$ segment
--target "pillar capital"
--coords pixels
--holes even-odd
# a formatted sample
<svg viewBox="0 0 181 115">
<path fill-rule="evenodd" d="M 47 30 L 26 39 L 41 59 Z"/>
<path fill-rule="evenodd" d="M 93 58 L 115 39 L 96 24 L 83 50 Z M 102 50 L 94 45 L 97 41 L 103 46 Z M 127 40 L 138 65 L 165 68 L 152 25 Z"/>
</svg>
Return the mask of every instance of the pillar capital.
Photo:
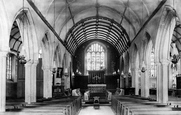
<svg viewBox="0 0 181 115">
<path fill-rule="evenodd" d="M 44 71 L 51 71 L 51 68 L 47 66 L 43 66 L 42 69 Z"/>
<path fill-rule="evenodd" d="M 36 65 L 40 62 L 38 60 L 32 60 L 32 65 Z"/>
</svg>

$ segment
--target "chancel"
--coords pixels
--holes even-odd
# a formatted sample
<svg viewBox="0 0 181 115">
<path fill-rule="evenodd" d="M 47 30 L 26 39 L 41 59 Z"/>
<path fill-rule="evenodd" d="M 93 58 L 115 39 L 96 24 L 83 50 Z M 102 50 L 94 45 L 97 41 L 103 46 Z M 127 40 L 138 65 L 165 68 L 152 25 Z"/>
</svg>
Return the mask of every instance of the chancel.
<svg viewBox="0 0 181 115">
<path fill-rule="evenodd" d="M 180 115 L 181 113 L 181 19 L 181 0 L 0 0 L 0 96 L 0 115 Z"/>
</svg>

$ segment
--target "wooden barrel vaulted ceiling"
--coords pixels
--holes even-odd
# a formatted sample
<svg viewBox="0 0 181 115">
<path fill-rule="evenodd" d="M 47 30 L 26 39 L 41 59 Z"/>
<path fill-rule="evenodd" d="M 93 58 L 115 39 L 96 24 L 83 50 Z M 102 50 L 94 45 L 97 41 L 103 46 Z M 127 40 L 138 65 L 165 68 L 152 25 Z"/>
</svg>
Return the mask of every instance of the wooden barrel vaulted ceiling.
<svg viewBox="0 0 181 115">
<path fill-rule="evenodd" d="M 128 35 L 123 27 L 118 23 L 112 19 L 106 18 L 108 17 L 96 16 L 92 16 L 94 17 L 89 17 L 81 20 L 74 25 L 68 32 L 66 36 L 65 43 L 68 48 L 72 54 L 74 54 L 77 48 L 82 44 L 90 40 L 103 40 L 109 43 L 118 50 L 119 53 L 121 54 L 128 48 L 130 44 L 130 40 Z"/>
</svg>

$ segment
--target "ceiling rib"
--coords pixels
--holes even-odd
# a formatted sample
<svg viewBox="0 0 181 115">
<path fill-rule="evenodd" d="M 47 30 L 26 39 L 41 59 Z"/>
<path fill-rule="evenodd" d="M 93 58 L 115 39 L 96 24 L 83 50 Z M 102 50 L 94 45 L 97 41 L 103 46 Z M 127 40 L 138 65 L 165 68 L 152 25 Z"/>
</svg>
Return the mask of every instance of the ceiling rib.
<svg viewBox="0 0 181 115">
<path fill-rule="evenodd" d="M 74 26 L 75 23 L 74 18 L 72 14 L 72 12 L 70 6 L 70 5 L 67 0 L 65 0 L 69 10 L 69 12 Z"/>
<path fill-rule="evenodd" d="M 127 9 L 127 7 L 125 7 L 122 18 L 121 19 L 120 24 L 122 24 L 122 22 L 125 16 L 125 13 Z"/>
</svg>

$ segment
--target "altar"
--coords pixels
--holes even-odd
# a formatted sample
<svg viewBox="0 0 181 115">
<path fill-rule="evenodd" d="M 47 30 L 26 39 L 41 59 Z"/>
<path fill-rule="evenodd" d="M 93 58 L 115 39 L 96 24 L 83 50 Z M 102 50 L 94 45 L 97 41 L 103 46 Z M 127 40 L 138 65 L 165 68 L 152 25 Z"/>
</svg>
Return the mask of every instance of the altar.
<svg viewBox="0 0 181 115">
<path fill-rule="evenodd" d="M 88 84 L 88 86 L 87 86 L 89 91 L 91 92 L 89 93 L 104 93 L 106 90 L 106 84 Z"/>
<path fill-rule="evenodd" d="M 95 97 L 99 98 L 100 103 L 103 102 L 110 102 L 111 100 L 112 93 L 110 91 L 106 90 L 106 84 L 88 84 L 87 88 L 88 86 L 88 92 L 87 90 L 84 94 L 84 101 L 87 102 L 94 102 Z"/>
</svg>

